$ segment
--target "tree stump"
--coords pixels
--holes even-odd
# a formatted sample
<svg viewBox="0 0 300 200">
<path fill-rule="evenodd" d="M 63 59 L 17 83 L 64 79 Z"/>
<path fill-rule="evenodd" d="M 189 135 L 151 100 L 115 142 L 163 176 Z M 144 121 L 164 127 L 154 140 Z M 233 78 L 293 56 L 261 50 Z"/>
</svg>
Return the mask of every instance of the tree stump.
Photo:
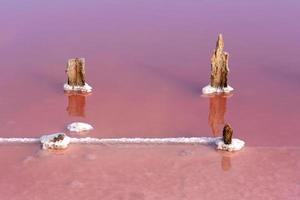
<svg viewBox="0 0 300 200">
<path fill-rule="evenodd" d="M 68 61 L 67 68 L 66 72 L 68 77 L 68 85 L 73 86 L 84 86 L 85 84 L 85 59 L 83 58 L 77 58 L 73 59 L 69 59 Z"/>
<path fill-rule="evenodd" d="M 219 34 L 216 46 L 216 48 L 211 58 L 211 79 L 210 77 L 211 82 L 210 85 L 215 88 L 222 88 L 227 87 L 227 77 L 229 70 L 228 65 L 228 61 L 229 55 L 227 52 L 223 51 L 224 47 L 224 41 L 222 35 L 223 34 Z"/>
<path fill-rule="evenodd" d="M 225 144 L 231 144 L 232 142 L 233 129 L 232 128 L 229 124 L 225 124 L 224 128 L 223 129 L 223 140 Z"/>
</svg>

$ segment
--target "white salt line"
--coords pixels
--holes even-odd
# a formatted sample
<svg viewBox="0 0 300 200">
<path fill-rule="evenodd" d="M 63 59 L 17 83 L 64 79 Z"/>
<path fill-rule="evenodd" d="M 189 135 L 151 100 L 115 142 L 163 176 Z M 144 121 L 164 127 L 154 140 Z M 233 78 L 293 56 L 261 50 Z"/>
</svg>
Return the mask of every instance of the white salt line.
<svg viewBox="0 0 300 200">
<path fill-rule="evenodd" d="M 84 138 L 70 138 L 70 142 L 72 143 L 87 144 L 144 144 L 165 144 L 169 143 L 182 144 L 206 144 L 215 143 L 221 137 L 189 137 L 167 138 L 96 138 L 86 137 Z M 0 143 L 36 143 L 40 142 L 40 138 L 0 138 Z"/>
<path fill-rule="evenodd" d="M 0 143 L 36 143 L 40 142 L 40 139 L 38 138 L 0 138 Z"/>
<path fill-rule="evenodd" d="M 214 143 L 221 138 L 219 137 L 191 137 L 165 138 L 100 138 L 93 138 L 87 137 L 85 138 L 71 138 L 71 143 L 75 143 L 96 144 L 166 144 L 170 143 L 179 144 L 209 144 Z"/>
<path fill-rule="evenodd" d="M 245 143 L 244 141 L 237 139 L 232 139 L 232 144 L 224 144 L 222 137 L 189 137 L 167 138 L 93 138 L 89 137 L 83 138 L 71 138 L 67 136 L 63 133 L 57 133 L 43 136 L 40 138 L 0 138 L 0 143 L 36 143 L 41 142 L 43 149 L 66 149 L 70 143 L 85 144 L 213 144 L 213 143 L 217 145 L 217 149 L 228 151 L 237 151 L 243 148 Z M 56 141 L 56 139 L 61 137 L 64 139 Z"/>
</svg>

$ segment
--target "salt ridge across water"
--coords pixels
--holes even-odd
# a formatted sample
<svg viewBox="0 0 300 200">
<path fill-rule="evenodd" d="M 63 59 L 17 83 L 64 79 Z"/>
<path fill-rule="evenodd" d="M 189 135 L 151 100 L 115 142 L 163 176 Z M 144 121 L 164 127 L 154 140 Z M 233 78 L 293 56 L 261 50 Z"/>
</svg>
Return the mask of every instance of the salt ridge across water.
<svg viewBox="0 0 300 200">
<path fill-rule="evenodd" d="M 39 143 L 40 141 L 40 139 L 38 138 L 0 138 L 0 144 L 2 143 L 6 144 L 4 143 Z"/>
<path fill-rule="evenodd" d="M 233 139 L 233 143 L 229 145 L 223 144 L 222 141 L 223 141 L 221 137 L 189 137 L 167 138 L 93 138 L 89 137 L 83 138 L 70 138 L 67 140 L 71 143 L 82 144 L 217 144 L 217 149 L 229 151 L 236 151 L 240 150 L 244 147 L 245 143 L 244 141 L 237 139 Z M 0 143 L 36 143 L 41 142 L 41 138 L 0 138 Z M 41 137 L 42 138 L 45 136 Z"/>
<path fill-rule="evenodd" d="M 181 144 L 208 144 L 213 143 L 222 138 L 216 137 L 218 138 L 208 137 L 191 137 L 187 138 L 187 137 L 167 138 L 95 138 L 88 137 L 84 138 L 71 138 L 71 143 L 77 143 L 98 144 L 131 144 L 129 143 L 137 144 L 166 144 L 170 143 Z"/>
</svg>

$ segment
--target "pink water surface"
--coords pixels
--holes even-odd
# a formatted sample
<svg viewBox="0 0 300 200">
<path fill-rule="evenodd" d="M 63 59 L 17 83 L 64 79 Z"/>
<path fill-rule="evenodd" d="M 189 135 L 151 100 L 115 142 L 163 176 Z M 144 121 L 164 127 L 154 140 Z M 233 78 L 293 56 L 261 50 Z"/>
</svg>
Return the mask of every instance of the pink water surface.
<svg viewBox="0 0 300 200">
<path fill-rule="evenodd" d="M 74 121 L 88 122 L 96 128 L 87 136 L 96 137 L 166 137 L 189 136 L 220 136 L 224 123 L 228 122 L 233 126 L 235 136 L 246 141 L 247 148 L 236 154 L 226 154 L 215 151 L 213 147 L 177 146 L 135 146 L 131 147 L 81 146 L 72 146 L 68 151 L 58 155 L 41 152 L 33 145 L 1 145 L 0 199 L 52 199 L 59 196 L 63 199 L 254 199 L 298 199 L 300 188 L 299 170 L 300 156 L 300 125 L 299 121 L 300 83 L 300 26 L 298 22 L 300 2 L 293 0 L 280 1 L 266 0 L 222 0 L 215 1 L 209 0 L 152 0 L 54 1 L 44 2 L 32 0 L 22 2 L 14 0 L 3 0 L 0 4 L 0 52 L 1 58 L 0 137 L 38 137 L 44 134 L 65 131 L 68 124 Z M 223 33 L 226 51 L 230 54 L 230 70 L 229 84 L 236 89 L 232 94 L 206 97 L 201 94 L 201 88 L 209 83 L 210 59 L 219 32 Z M 86 57 L 87 82 L 94 87 L 92 95 L 82 96 L 64 94 L 62 87 L 66 79 L 65 70 L 67 59 L 74 57 Z M 60 195 L 65 189 L 69 193 Z"/>
<path fill-rule="evenodd" d="M 300 148 L 258 147 L 248 147 L 245 151 L 233 154 L 218 152 L 212 148 L 204 146 L 167 145 L 161 146 L 150 145 L 144 146 L 92 146 L 76 145 L 63 154 L 55 154 L 39 150 L 36 146 L 1 146 L 0 161 L 6 164 L 0 164 L 1 176 L 0 186 L 1 199 L 31 200 L 36 199 L 103 199 L 107 200 L 124 199 L 132 200 L 155 199 L 214 199 L 221 200 L 244 199 L 298 199 L 300 194 L 300 174 L 298 173 L 300 165 Z M 16 156 L 6 156 L 12 154 Z M 26 152 L 35 152 L 30 154 Z"/>
</svg>

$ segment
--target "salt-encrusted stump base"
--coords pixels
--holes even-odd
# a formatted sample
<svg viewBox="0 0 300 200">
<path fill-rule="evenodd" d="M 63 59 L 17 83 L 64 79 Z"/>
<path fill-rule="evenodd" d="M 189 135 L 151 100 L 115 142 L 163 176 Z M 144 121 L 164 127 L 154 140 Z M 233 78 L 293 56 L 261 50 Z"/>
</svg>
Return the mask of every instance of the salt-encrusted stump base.
<svg viewBox="0 0 300 200">
<path fill-rule="evenodd" d="M 234 89 L 230 86 L 229 85 L 226 87 L 220 88 L 222 87 L 213 87 L 210 85 L 205 86 L 202 90 L 202 93 L 205 94 L 221 93 L 229 93 L 233 91 Z"/>
<path fill-rule="evenodd" d="M 56 134 L 46 135 L 41 137 L 40 139 L 41 145 L 42 143 L 42 148 L 46 150 L 49 149 L 57 150 L 62 149 L 66 149 L 70 143 L 70 137 L 67 136 L 63 133 L 54 133 Z"/>
<path fill-rule="evenodd" d="M 77 86 L 72 86 L 67 83 L 65 83 L 64 86 L 64 91 L 69 92 L 77 92 L 88 93 L 92 92 L 92 87 L 86 83 L 82 86 L 76 85 Z"/>
<path fill-rule="evenodd" d="M 68 128 L 69 131 L 74 132 L 83 132 L 93 130 L 93 127 L 89 124 L 81 122 L 74 122 L 70 124 L 69 124 L 67 128 Z"/>
<path fill-rule="evenodd" d="M 221 138 L 217 140 L 216 141 L 217 148 L 218 150 L 231 151 L 229 152 L 234 151 L 238 151 L 242 149 L 244 147 L 245 143 L 245 142 L 239 139 L 232 139 L 232 143 L 230 144 L 225 144 L 222 138 Z"/>
</svg>

